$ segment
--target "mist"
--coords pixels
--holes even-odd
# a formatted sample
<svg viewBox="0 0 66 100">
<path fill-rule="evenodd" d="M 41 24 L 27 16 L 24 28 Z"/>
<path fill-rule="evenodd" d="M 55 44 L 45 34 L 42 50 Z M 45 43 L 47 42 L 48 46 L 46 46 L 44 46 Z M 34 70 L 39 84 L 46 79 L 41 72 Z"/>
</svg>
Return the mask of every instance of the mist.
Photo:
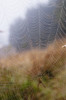
<svg viewBox="0 0 66 100">
<path fill-rule="evenodd" d="M 29 0 L 14 0 L 16 1 L 12 0 L 0 0 L 0 31 L 3 31 L 1 32 L 0 33 L 0 48 L 4 46 L 4 45 L 8 45 L 9 43 L 9 28 L 12 22 L 14 22 L 15 19 L 19 17 L 23 18 L 24 20 L 25 16 L 25 15 L 27 11 L 27 9 L 33 7 L 37 7 L 40 3 L 44 3 L 46 6 L 48 4 L 48 0 L 31 0 L 33 1 Z"/>
</svg>

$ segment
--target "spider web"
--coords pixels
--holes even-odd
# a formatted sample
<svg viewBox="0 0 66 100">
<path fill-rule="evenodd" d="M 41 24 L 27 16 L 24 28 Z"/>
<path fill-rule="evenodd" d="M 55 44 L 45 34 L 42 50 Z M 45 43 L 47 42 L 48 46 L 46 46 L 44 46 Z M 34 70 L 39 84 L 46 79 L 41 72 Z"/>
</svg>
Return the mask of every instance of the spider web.
<svg viewBox="0 0 66 100">
<path fill-rule="evenodd" d="M 12 33 L 10 36 L 12 42 L 14 46 L 17 45 L 18 52 L 19 51 L 25 50 L 28 49 L 39 48 L 39 49 L 47 47 L 48 45 L 54 41 L 57 41 L 55 40 L 60 39 L 61 42 L 63 42 L 63 37 L 66 37 L 66 13 L 65 13 L 66 11 L 65 0 L 59 0 L 60 3 L 58 3 L 58 0 L 53 0 L 55 1 L 50 0 L 50 3 L 49 4 L 45 6 L 44 4 L 40 4 L 36 7 L 28 9 L 26 14 L 26 18 L 25 21 L 21 19 L 20 18 L 20 23 L 18 19 L 17 23 L 13 24 L 11 29 L 11 33 Z M 57 19 L 58 12 L 60 12 L 58 17 Z M 6 17 L 7 23 L 8 21 Z M 14 25 L 18 24 L 17 25 L 17 26 Z M 22 50 L 21 49 L 22 47 Z"/>
<path fill-rule="evenodd" d="M 54 40 L 59 36 L 59 37 L 61 40 L 60 36 L 59 35 L 62 35 L 61 38 L 62 36 L 63 38 L 63 34 L 66 35 L 64 31 L 63 23 L 61 17 L 63 17 L 63 12 L 65 8 L 64 5 L 64 1 L 62 1 L 62 3 L 58 5 L 57 4 L 56 2 L 58 1 L 56 0 L 55 2 L 51 3 L 46 7 L 49 9 L 55 9 L 51 11 L 50 12 L 49 14 L 47 10 L 46 12 L 43 7 L 45 6 L 43 5 L 39 5 L 38 11 L 37 9 L 35 9 L 31 10 L 31 14 L 30 12 L 31 15 L 28 14 L 28 22 L 26 22 L 30 25 L 27 26 L 29 30 L 28 34 L 30 34 L 30 39 L 32 42 L 32 43 L 33 48 L 36 44 L 36 48 L 37 47 L 39 48 L 44 47 L 50 43 L 54 42 L 52 41 Z M 61 9 L 60 12 L 58 20 L 57 17 L 56 19 L 57 15 L 56 17 L 55 12 L 54 10 L 59 9 L 57 8 Z M 37 37 L 35 40 L 36 35 Z M 55 19 L 54 18 L 55 15 Z M 63 26 L 63 30 L 62 28 Z M 62 32 L 62 34 L 60 33 Z M 65 16 L 65 13 L 64 14 Z M 60 31 L 61 29 L 61 32 Z M 53 32 L 54 31 L 56 32 Z"/>
<path fill-rule="evenodd" d="M 26 15 L 26 17 L 25 21 L 21 21 L 23 20 L 21 18 L 19 23 L 17 20 L 17 25 L 19 26 L 15 27 L 15 23 L 12 27 L 11 32 L 15 34 L 13 34 L 9 37 L 11 37 L 11 41 L 15 41 L 13 43 L 14 44 L 13 46 L 17 45 L 18 52 L 19 51 L 23 51 L 21 50 L 25 51 L 25 49 L 29 49 L 38 48 L 38 50 L 39 50 L 46 47 L 51 43 L 53 43 L 54 40 L 56 43 L 57 39 L 60 39 L 61 42 L 63 42 L 63 37 L 66 37 L 66 9 L 65 5 L 64 0 L 62 0 L 62 3 L 57 5 L 57 0 L 55 2 L 51 2 L 51 3 L 46 6 L 48 7 L 44 7 L 44 4 L 38 5 L 38 7 L 37 8 L 29 9 Z M 52 52 L 50 60 L 51 58 L 54 58 L 52 59 L 56 61 L 52 63 L 52 66 L 54 66 L 57 61 L 58 60 L 55 60 L 55 56 L 53 54 Z M 56 14 L 55 13 L 55 12 L 57 9 L 61 9 L 60 12 L 58 19 Z M 48 64 L 49 63 L 50 64 L 51 63 L 49 59 Z M 15 64 L 16 62 L 17 61 L 12 62 Z M 60 57 L 57 58 L 60 59 L 61 55 Z M 60 68 L 58 71 L 61 70 Z M 20 33 L 18 34 L 16 34 L 16 33 Z M 6 53 L 8 53 L 7 50 Z M 22 22 L 24 23 L 21 23 Z M 15 42 L 15 45 L 14 43 Z M 59 54 L 59 51 L 58 52 Z M 4 83 L 3 84 L 4 86 Z"/>
</svg>

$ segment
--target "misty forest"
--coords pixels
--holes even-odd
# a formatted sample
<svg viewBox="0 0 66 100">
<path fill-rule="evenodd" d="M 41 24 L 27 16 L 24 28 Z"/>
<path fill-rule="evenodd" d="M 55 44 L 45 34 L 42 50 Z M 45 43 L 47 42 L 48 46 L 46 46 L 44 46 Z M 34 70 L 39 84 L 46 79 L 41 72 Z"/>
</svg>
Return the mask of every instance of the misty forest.
<svg viewBox="0 0 66 100">
<path fill-rule="evenodd" d="M 40 3 L 35 7 L 31 7 L 27 9 L 26 13 L 25 18 L 20 17 L 16 17 L 14 21 L 10 24 L 9 31 L 9 43 L 8 45 L 1 48 L 0 49 L 0 92 L 0 100 L 66 100 L 66 0 L 48 0 L 50 1 L 46 6 L 44 3 Z"/>
<path fill-rule="evenodd" d="M 27 10 L 26 17 L 24 20 L 20 18 L 18 18 L 14 21 L 10 27 L 10 39 L 9 37 L 11 45 L 16 48 L 16 50 L 20 52 L 20 51 L 32 48 L 32 47 L 34 48 L 38 47 L 36 48 L 42 48 L 46 47 L 49 43 L 51 43 L 56 39 L 61 39 L 66 37 L 66 29 L 65 24 L 66 26 L 65 20 L 66 16 L 65 15 L 66 11 L 65 7 L 66 5 L 66 1 L 65 1 L 63 6 L 63 1 L 61 0 L 50 0 L 50 4 L 48 6 L 44 6 L 44 4 L 37 5 L 39 6 L 36 8 L 32 8 Z"/>
</svg>

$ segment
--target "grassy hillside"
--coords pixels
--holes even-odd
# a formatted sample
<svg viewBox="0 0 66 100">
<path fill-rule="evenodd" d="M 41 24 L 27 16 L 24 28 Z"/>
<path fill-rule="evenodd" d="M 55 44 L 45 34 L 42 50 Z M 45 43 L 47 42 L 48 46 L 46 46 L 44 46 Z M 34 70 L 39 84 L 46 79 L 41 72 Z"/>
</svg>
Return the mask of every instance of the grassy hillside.
<svg viewBox="0 0 66 100">
<path fill-rule="evenodd" d="M 50 45 L 45 49 L 44 50 L 40 50 L 36 49 L 25 52 L 22 52 L 21 54 L 17 54 L 7 57 L 9 58 L 0 59 L 0 100 L 65 100 L 66 98 L 66 66 L 66 48 L 62 48 L 62 44 L 63 46 L 66 42 L 66 41 L 63 41 L 61 44 L 60 41 L 57 42 Z"/>
</svg>

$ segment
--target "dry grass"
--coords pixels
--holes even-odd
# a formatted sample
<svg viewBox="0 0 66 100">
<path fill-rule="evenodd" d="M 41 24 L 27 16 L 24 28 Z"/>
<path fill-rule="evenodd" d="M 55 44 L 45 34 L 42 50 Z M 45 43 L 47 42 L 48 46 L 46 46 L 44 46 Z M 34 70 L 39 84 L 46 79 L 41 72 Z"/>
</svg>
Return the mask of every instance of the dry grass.
<svg viewBox="0 0 66 100">
<path fill-rule="evenodd" d="M 47 71 L 48 69 L 48 71 L 52 71 L 52 73 L 56 72 L 62 69 L 64 69 L 65 62 L 66 58 L 66 48 L 61 48 L 63 47 L 61 46 L 65 44 L 65 40 L 63 43 L 59 44 L 59 40 L 57 43 L 54 43 L 48 46 L 46 49 L 42 50 L 35 49 L 30 51 L 21 53 L 22 54 L 16 54 L 14 57 L 13 55 L 9 57 L 6 59 L 1 59 L 0 62 L 0 67 L 9 69 L 13 69 L 12 68 L 20 71 L 22 71 L 20 72 L 24 74 L 24 73 L 29 74 L 33 76 L 41 74 Z"/>
<path fill-rule="evenodd" d="M 66 80 L 65 76 L 66 70 L 66 48 L 62 48 L 62 45 L 65 45 L 66 41 L 65 40 L 61 43 L 58 41 L 50 45 L 46 48 L 41 50 L 37 49 L 32 50 L 25 52 L 24 52 L 20 54 L 13 55 L 7 58 L 1 59 L 0 60 L 0 86 L 1 90 L 0 95 L 0 100 L 5 100 L 6 97 L 6 100 L 44 100 L 65 100 L 66 96 L 65 94 L 66 94 L 65 90 L 66 88 Z M 44 83 L 46 87 L 42 87 L 44 86 L 39 84 L 39 79 L 41 79 L 42 84 Z M 12 94 L 14 93 L 15 95 Z M 39 89 L 38 87 L 39 85 Z M 17 92 L 16 90 L 17 88 Z"/>
</svg>

